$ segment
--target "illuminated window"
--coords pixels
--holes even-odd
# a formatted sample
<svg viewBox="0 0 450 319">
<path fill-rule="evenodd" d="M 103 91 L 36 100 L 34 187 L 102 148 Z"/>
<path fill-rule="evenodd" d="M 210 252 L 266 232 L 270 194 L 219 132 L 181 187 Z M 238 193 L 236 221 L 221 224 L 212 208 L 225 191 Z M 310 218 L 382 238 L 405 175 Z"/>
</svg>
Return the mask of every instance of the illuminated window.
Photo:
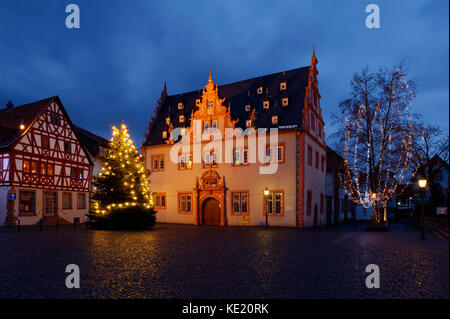
<svg viewBox="0 0 450 319">
<path fill-rule="evenodd" d="M 261 86 L 257 88 L 257 94 L 260 95 L 263 93 L 263 87 Z"/>
<path fill-rule="evenodd" d="M 269 109 L 269 100 L 265 100 L 264 102 L 263 100 L 263 108 L 265 109 Z"/>
<path fill-rule="evenodd" d="M 192 154 L 186 154 L 184 155 L 180 155 L 179 157 L 178 168 L 182 170 L 187 169 L 191 169 L 192 167 Z"/>
<path fill-rule="evenodd" d="M 165 139 L 167 138 L 167 131 L 163 131 L 162 134 L 162 138 Z"/>
<path fill-rule="evenodd" d="M 251 108 L 251 106 L 250 105 L 246 105 L 245 107 L 245 111 L 249 112 Z"/>
<path fill-rule="evenodd" d="M 251 127 L 252 125 L 252 120 L 247 120 L 246 123 L 246 127 Z"/>
<path fill-rule="evenodd" d="M 270 216 L 282 216 L 284 213 L 284 200 L 283 195 L 284 197 L 283 191 L 269 191 L 269 193 L 267 196 L 263 195 L 264 196 L 264 200 L 265 206 L 264 213 L 269 215 Z"/>
<path fill-rule="evenodd" d="M 282 91 L 286 90 L 287 86 L 286 82 L 281 82 L 280 85 L 280 91 Z"/>
<path fill-rule="evenodd" d="M 184 107 L 184 106 L 182 102 L 178 102 L 178 109 L 183 109 Z"/>
<path fill-rule="evenodd" d="M 38 172 L 38 163 L 34 161 L 31 164 L 31 173 L 33 174 L 37 174 Z"/>
<path fill-rule="evenodd" d="M 282 98 L 282 106 L 288 106 L 288 98 L 286 97 L 287 98 Z"/>
<path fill-rule="evenodd" d="M 170 125 L 170 117 L 166 117 L 166 124 L 169 125 Z"/>
<path fill-rule="evenodd" d="M 200 99 L 196 99 L 196 104 L 197 106 L 200 105 L 201 102 Z"/>
<path fill-rule="evenodd" d="M 208 100 L 208 108 L 212 108 L 213 106 L 213 100 Z"/>
<path fill-rule="evenodd" d="M 185 116 L 184 115 L 180 115 L 179 117 L 179 121 L 180 123 L 184 123 L 185 119 Z"/>
<path fill-rule="evenodd" d="M 53 176 L 54 172 L 54 168 L 53 164 L 47 164 L 47 175 L 52 176 Z"/>
<path fill-rule="evenodd" d="M 24 160 L 23 163 L 23 172 L 26 173 L 30 173 L 30 161 L 28 160 Z"/>
<path fill-rule="evenodd" d="M 47 171 L 47 167 L 45 163 L 41 163 L 40 166 L 40 174 L 42 175 L 46 175 Z"/>
<path fill-rule="evenodd" d="M 278 122 L 278 116 L 272 116 L 272 124 L 277 124 Z"/>
<path fill-rule="evenodd" d="M 235 215 L 248 215 L 249 211 L 248 210 L 248 201 L 249 193 L 247 192 L 232 192 L 232 214 Z"/>
</svg>

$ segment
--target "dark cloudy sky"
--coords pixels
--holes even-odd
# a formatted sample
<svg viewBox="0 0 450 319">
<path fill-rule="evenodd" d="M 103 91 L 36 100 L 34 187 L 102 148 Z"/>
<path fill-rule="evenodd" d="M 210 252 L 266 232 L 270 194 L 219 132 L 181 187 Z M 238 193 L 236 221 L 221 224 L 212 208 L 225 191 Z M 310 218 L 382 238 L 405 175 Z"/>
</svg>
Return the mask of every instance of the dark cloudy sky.
<svg viewBox="0 0 450 319">
<path fill-rule="evenodd" d="M 299 1 L 249 1 L 243 0 L 173 1 L 169 0 L 151 1 L 48 0 L 30 1 L 0 1 L 0 105 L 12 100 L 15 106 L 58 94 L 75 123 L 105 137 L 110 136 L 110 126 L 125 120 L 139 146 L 165 80 L 170 94 L 199 89 L 206 81 L 211 68 L 217 84 L 223 84 L 243 79 L 309 65 L 313 43 L 319 60 L 319 83 L 327 135 L 334 131 L 329 120 L 331 113 L 336 113 L 339 100 L 348 96 L 351 75 L 366 65 L 375 68 L 381 65 L 388 67 L 403 60 L 417 82 L 418 95 L 413 105 L 414 111 L 422 113 L 425 120 L 439 124 L 448 130 L 449 102 L 449 35 L 448 0 L 427 1 Z M 65 26 L 65 6 L 71 3 L 79 4 L 81 12 L 81 28 L 69 30 Z M 377 3 L 381 10 L 381 29 L 367 29 L 365 25 L 365 6 L 371 3 Z"/>
</svg>

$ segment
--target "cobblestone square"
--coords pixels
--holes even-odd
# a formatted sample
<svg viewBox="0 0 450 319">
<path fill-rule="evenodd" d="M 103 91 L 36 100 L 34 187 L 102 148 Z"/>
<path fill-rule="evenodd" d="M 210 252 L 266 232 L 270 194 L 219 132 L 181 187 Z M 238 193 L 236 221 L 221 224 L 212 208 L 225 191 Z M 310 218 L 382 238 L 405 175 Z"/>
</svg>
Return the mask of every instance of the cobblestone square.
<svg viewBox="0 0 450 319">
<path fill-rule="evenodd" d="M 449 268 L 448 241 L 428 234 L 426 241 L 420 241 L 418 232 L 410 229 L 406 233 L 400 224 L 388 233 L 365 232 L 361 225 L 356 233 L 351 226 L 328 227 L 300 230 L 291 228 L 229 227 L 197 227 L 189 225 L 158 224 L 153 231 L 100 231 L 80 228 L 62 227 L 57 231 L 53 228 L 45 229 L 41 232 L 35 228 L 25 228 L 20 232 L 11 228 L 0 229 L 0 298 L 307 298 L 449 298 Z M 66 274 L 65 269 L 68 264 L 77 264 L 80 268 L 82 286 L 78 289 L 68 289 L 65 285 Z M 365 269 L 368 264 L 377 264 L 380 269 L 380 289 L 368 289 L 365 285 L 366 274 Z"/>
</svg>

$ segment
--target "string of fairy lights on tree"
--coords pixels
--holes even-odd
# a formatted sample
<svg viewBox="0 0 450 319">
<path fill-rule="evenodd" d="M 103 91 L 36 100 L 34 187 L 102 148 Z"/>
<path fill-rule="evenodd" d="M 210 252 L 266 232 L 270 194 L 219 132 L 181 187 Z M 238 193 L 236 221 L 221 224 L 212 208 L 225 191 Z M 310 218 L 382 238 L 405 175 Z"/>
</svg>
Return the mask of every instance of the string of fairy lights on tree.
<svg viewBox="0 0 450 319">
<path fill-rule="evenodd" d="M 373 103 L 371 108 L 360 102 L 359 106 L 347 105 L 345 110 L 344 137 L 344 163 L 340 176 L 344 189 L 352 195 L 352 200 L 366 208 L 371 206 L 375 207 L 377 202 L 390 200 L 397 191 L 400 185 L 407 186 L 410 182 L 410 177 L 416 174 L 418 166 L 411 171 L 410 167 L 412 160 L 412 151 L 414 144 L 412 115 L 408 104 L 411 97 L 405 94 L 410 94 L 409 85 L 401 69 L 397 68 L 392 75 L 389 100 Z"/>
<path fill-rule="evenodd" d="M 93 204 L 95 212 L 103 214 L 107 213 L 114 209 L 119 209 L 131 206 L 140 206 L 144 208 L 153 208 L 153 197 L 148 185 L 147 176 L 150 172 L 145 169 L 142 155 L 140 155 L 129 136 L 128 129 L 123 122 L 119 128 L 113 126 L 112 137 L 109 142 L 108 147 L 102 159 L 104 165 L 101 172 L 94 179 L 95 191 L 93 195 L 94 202 Z"/>
</svg>

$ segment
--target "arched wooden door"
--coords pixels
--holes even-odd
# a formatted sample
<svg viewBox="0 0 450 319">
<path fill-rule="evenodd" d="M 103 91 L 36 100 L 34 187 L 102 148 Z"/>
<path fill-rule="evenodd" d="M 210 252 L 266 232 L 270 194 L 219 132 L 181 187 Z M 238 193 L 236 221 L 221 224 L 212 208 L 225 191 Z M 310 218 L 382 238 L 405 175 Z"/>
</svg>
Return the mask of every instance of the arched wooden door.
<svg viewBox="0 0 450 319">
<path fill-rule="evenodd" d="M 212 198 L 208 198 L 206 199 L 205 199 L 202 206 L 203 222 L 204 225 L 220 225 L 220 219 L 221 211 L 219 202 L 216 199 Z"/>
<path fill-rule="evenodd" d="M 318 224 L 318 207 L 316 204 L 314 207 L 314 226 L 317 226 Z"/>
</svg>

